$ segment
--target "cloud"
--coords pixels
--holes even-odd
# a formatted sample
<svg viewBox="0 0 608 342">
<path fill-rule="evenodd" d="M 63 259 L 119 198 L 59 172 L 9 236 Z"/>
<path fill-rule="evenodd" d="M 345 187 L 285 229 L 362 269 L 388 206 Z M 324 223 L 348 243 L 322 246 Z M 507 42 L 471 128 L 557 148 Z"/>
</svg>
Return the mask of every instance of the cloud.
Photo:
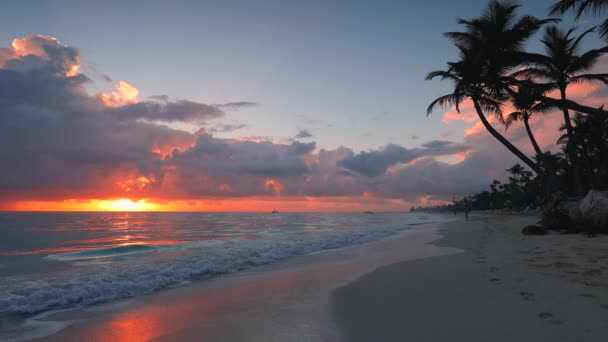
<svg viewBox="0 0 608 342">
<path fill-rule="evenodd" d="M 109 93 L 105 94 L 104 93 L 100 94 L 101 99 L 103 103 L 107 106 L 112 107 L 117 107 L 138 102 L 139 92 L 137 88 L 125 81 L 120 81 L 115 90 Z"/>
<path fill-rule="evenodd" d="M 390 144 L 378 150 L 363 151 L 358 154 L 353 154 L 339 162 L 339 166 L 369 177 L 375 177 L 383 174 L 392 166 L 403 163 L 407 163 L 419 158 L 427 156 L 438 156 L 454 154 L 467 151 L 469 147 L 465 145 L 452 142 L 435 140 L 424 144 L 420 148 L 408 149 L 394 144 Z"/>
<path fill-rule="evenodd" d="M 258 103 L 254 102 L 245 101 L 242 101 L 238 102 L 232 102 L 221 104 L 216 104 L 212 106 L 226 110 L 235 110 L 243 108 L 253 107 L 258 105 Z"/>
<path fill-rule="evenodd" d="M 478 116 L 474 109 L 473 102 L 467 99 L 459 106 L 460 112 L 456 110 L 455 106 L 450 109 L 444 113 L 442 121 L 446 124 L 455 121 L 463 121 L 466 123 L 472 123 L 478 120 Z"/>
<path fill-rule="evenodd" d="M 111 111 L 115 116 L 116 119 L 143 119 L 155 121 L 170 122 L 188 122 L 201 124 L 209 120 L 223 117 L 225 113 L 220 109 L 216 107 L 186 100 L 179 100 L 172 102 L 155 102 L 151 101 L 125 104 Z"/>
<path fill-rule="evenodd" d="M 213 127 L 208 130 L 211 133 L 223 133 L 232 132 L 243 128 L 248 127 L 248 125 L 242 124 L 221 124 Z"/>
<path fill-rule="evenodd" d="M 310 133 L 311 132 L 307 129 L 300 129 L 298 133 L 296 134 L 295 138 L 298 139 L 302 139 L 315 137 Z"/>
<path fill-rule="evenodd" d="M 158 202 L 254 198 L 295 199 L 320 203 L 329 208 L 328 200 L 340 204 L 353 202 L 397 208 L 404 203 L 428 203 L 449 200 L 455 195 L 467 195 L 485 188 L 493 178 L 503 178 L 507 168 L 517 161 L 504 147 L 494 140 L 476 120 L 468 121 L 472 126 L 462 142 L 439 140 L 424 142 L 413 148 L 392 144 L 368 151 L 356 152 L 345 146 L 330 150 L 321 148 L 313 141 L 275 141 L 272 137 L 260 136 L 222 138 L 213 135 L 245 128 L 239 124 L 219 124 L 213 120 L 226 119 L 226 110 L 254 106 L 252 102 L 237 102 L 214 105 L 185 100 L 174 100 L 165 94 L 141 100 L 138 87 L 125 80 L 119 81 L 111 92 L 91 95 L 85 86 L 92 81 L 79 70 L 80 56 L 77 49 L 64 45 L 54 38 L 45 36 L 29 36 L 15 41 L 12 47 L 0 49 L 0 160 L 0 204 L 14 201 L 124 198 L 147 199 Z M 535 115 L 530 122 L 543 149 L 553 147 L 561 123 L 559 114 Z M 531 154 L 532 150 L 522 125 L 513 125 L 505 135 L 526 153 Z M 572 93 L 592 103 L 603 103 L 605 88 L 573 89 Z M 195 133 L 171 128 L 170 122 L 196 124 L 202 127 Z M 441 162 L 434 157 L 463 154 L 464 159 L 452 164 Z M 310 131 L 302 129 L 295 138 L 301 139 L 313 138 Z"/>
<path fill-rule="evenodd" d="M 45 36 L 29 36 L 13 41 L 13 48 L 0 48 L 0 106 L 2 113 L 0 128 L 0 159 L 3 165 L 11 165 L 0 169 L 0 195 L 1 199 L 38 198 L 69 196 L 76 198 L 83 196 L 107 196 L 110 191 L 120 191 L 117 184 L 131 178 L 146 177 L 149 181 L 147 188 L 160 186 L 164 172 L 163 156 L 173 150 L 185 150 L 194 143 L 196 135 L 141 120 L 200 122 L 220 117 L 225 114 L 218 108 L 185 100 L 161 103 L 138 100 L 136 88 L 125 82 L 120 83 L 115 91 L 107 95 L 108 103 L 101 94 L 89 94 L 83 85 L 91 81 L 77 70 L 81 59 L 77 49 L 62 44 L 54 38 Z"/>
<path fill-rule="evenodd" d="M 0 67 L 4 70 L 10 70 L 22 72 L 30 71 L 36 69 L 45 69 L 47 73 L 56 75 L 75 76 L 79 74 L 80 66 L 80 57 L 77 49 L 61 44 L 56 38 L 42 35 L 32 35 L 22 38 L 13 39 L 12 48 L 0 48 Z"/>
<path fill-rule="evenodd" d="M 172 167 L 167 175 L 170 180 L 173 190 L 187 196 L 229 195 L 234 196 L 271 195 L 280 188 L 282 193 L 283 187 L 282 182 L 298 179 L 310 170 L 302 156 L 310 154 L 315 147 L 315 143 L 306 144 L 297 142 L 289 144 L 276 144 L 266 141 L 241 141 L 233 139 L 219 139 L 207 134 L 203 134 L 197 140 L 193 147 L 183 152 L 176 151 L 164 161 Z"/>
</svg>

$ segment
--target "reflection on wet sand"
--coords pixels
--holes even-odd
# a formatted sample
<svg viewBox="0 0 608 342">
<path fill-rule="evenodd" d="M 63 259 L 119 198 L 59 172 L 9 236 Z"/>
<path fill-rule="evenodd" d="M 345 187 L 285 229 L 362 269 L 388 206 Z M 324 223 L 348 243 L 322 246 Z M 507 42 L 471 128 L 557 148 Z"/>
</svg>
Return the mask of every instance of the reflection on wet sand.
<svg viewBox="0 0 608 342">
<path fill-rule="evenodd" d="M 286 341 L 292 336 L 333 336 L 329 340 L 334 340 L 333 324 L 327 311 L 327 302 L 330 290 L 344 284 L 378 265 L 402 259 L 406 255 L 422 256 L 436 252 L 435 247 L 421 243 L 430 239 L 428 234 L 416 233 L 418 237 L 405 244 L 402 240 L 384 241 L 361 248 L 356 254 L 348 249 L 304 257 L 257 269 L 260 273 L 249 272 L 215 279 L 137 299 L 124 306 L 109 305 L 104 309 L 97 308 L 87 310 L 76 317 L 75 312 L 64 319 L 76 320 L 72 326 L 51 337 L 55 341 L 68 339 L 109 341 L 143 341 L 156 340 L 267 341 L 270 335 L 277 336 L 277 330 Z"/>
</svg>

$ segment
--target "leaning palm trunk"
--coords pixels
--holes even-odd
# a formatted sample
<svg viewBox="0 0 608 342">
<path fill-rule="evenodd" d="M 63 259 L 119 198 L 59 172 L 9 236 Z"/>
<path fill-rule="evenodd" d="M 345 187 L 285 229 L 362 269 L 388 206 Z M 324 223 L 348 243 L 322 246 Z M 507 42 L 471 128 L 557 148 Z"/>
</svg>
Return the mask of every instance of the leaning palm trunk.
<svg viewBox="0 0 608 342">
<path fill-rule="evenodd" d="M 542 159 L 543 155 L 543 154 L 531 130 L 529 123 L 529 119 L 527 115 L 523 118 L 524 123 L 528 136 L 535 151 L 538 157 Z"/>
<path fill-rule="evenodd" d="M 608 115 L 608 111 L 600 108 L 595 108 L 583 105 L 568 99 L 562 99 L 560 100 L 545 96 L 542 96 L 538 98 L 544 102 L 551 105 L 555 105 L 556 107 L 563 108 L 565 107 L 567 109 L 579 112 L 586 114 L 597 115 Z"/>
<path fill-rule="evenodd" d="M 544 173 L 542 169 L 528 157 L 516 147 L 512 144 L 503 136 L 489 123 L 484 114 L 479 104 L 478 99 L 473 98 L 472 100 L 477 113 L 482 123 L 488 132 L 495 138 L 500 142 L 511 152 L 538 174 L 540 177 L 544 176 Z"/>
<path fill-rule="evenodd" d="M 566 147 L 568 158 L 572 167 L 573 175 L 573 180 L 572 178 L 574 192 L 578 195 L 584 195 L 584 190 L 582 185 L 580 167 L 576 153 L 576 150 L 574 144 L 574 135 L 573 128 L 570 117 L 568 107 L 566 103 L 566 87 L 560 87 L 560 92 L 562 104 L 561 108 L 562 108 L 568 139 Z"/>
</svg>

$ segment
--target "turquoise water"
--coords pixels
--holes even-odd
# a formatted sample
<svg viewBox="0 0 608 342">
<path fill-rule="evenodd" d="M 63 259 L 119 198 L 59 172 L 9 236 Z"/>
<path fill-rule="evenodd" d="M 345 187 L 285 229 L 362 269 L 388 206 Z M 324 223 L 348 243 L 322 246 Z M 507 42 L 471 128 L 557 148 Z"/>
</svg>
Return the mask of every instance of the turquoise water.
<svg viewBox="0 0 608 342">
<path fill-rule="evenodd" d="M 0 213 L 0 324 L 7 324 L 45 311 L 83 306 L 146 294 L 165 288 L 178 286 L 205 279 L 212 276 L 236 272 L 285 258 L 384 239 L 424 223 L 440 222 L 442 218 L 424 214 L 395 213 L 359 214 L 282 213 L 278 214 L 243 213 Z"/>
</svg>

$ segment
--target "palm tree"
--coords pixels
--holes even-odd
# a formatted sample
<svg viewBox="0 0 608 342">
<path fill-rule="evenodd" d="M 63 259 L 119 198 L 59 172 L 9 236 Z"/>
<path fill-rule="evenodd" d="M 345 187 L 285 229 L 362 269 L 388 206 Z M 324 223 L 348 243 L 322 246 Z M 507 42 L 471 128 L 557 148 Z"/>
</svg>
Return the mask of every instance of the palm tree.
<svg viewBox="0 0 608 342">
<path fill-rule="evenodd" d="M 466 32 L 448 32 L 444 35 L 452 40 L 460 52 L 458 62 L 448 62 L 448 70 L 433 71 L 426 76 L 427 81 L 438 76 L 441 80 L 450 80 L 455 84 L 453 93 L 439 97 L 430 104 L 427 110 L 428 116 L 436 106 L 454 105 L 459 113 L 459 104 L 466 98 L 471 99 L 479 118 L 486 129 L 491 134 L 523 162 L 540 175 L 543 170 L 499 133 L 488 121 L 484 112 L 496 115 L 502 121 L 502 103 L 508 98 L 505 89 L 514 84 L 515 79 L 508 74 L 515 67 L 527 60 L 527 55 L 523 50 L 524 43 L 546 23 L 554 22 L 555 19 L 540 20 L 530 16 L 517 17 L 516 10 L 519 6 L 504 2 L 492 0 L 479 18 L 469 20 L 459 19 L 458 22 L 466 27 Z"/>
<path fill-rule="evenodd" d="M 593 67 L 601 55 L 605 53 L 605 48 L 591 50 L 579 55 L 580 45 L 583 38 L 594 30 L 593 28 L 586 31 L 577 37 L 572 36 L 574 29 L 564 32 L 556 26 L 552 25 L 546 28 L 542 42 L 544 46 L 546 55 L 538 54 L 529 54 L 529 68 L 511 74 L 515 77 L 523 76 L 535 79 L 541 79 L 551 84 L 554 88 L 559 90 L 561 105 L 567 132 L 569 139 L 573 139 L 573 129 L 570 117 L 567 95 L 567 87 L 572 84 L 587 82 L 600 82 L 608 84 L 608 74 L 583 73 Z M 580 174 L 576 161 L 576 154 L 572 151 L 567 152 L 573 166 L 575 191 L 582 194 Z"/>
<path fill-rule="evenodd" d="M 512 95 L 511 101 L 511 105 L 515 111 L 508 114 L 505 119 L 505 125 L 507 130 L 515 121 L 523 121 L 529 138 L 538 158 L 542 159 L 543 154 L 534 136 L 528 121 L 534 113 L 544 113 L 550 110 L 554 107 L 538 100 L 539 96 L 547 91 L 547 85 L 523 81 L 518 86 L 518 91 Z"/>
<path fill-rule="evenodd" d="M 563 14 L 568 11 L 571 10 L 575 11 L 577 20 L 585 13 L 590 12 L 594 14 L 598 14 L 608 10 L 608 0 L 560 0 L 550 8 L 550 14 L 554 15 L 557 14 Z M 608 18 L 600 26 L 600 34 L 603 38 L 608 40 Z"/>
<path fill-rule="evenodd" d="M 581 113 L 577 113 L 573 118 L 575 124 L 574 129 L 575 140 L 568 139 L 567 134 L 562 135 L 557 143 L 574 145 L 571 148 L 575 150 L 578 157 L 585 176 L 584 179 L 591 187 L 601 189 L 608 188 L 608 117 L 603 115 L 585 115 Z M 565 130 L 565 125 L 559 129 Z"/>
<path fill-rule="evenodd" d="M 467 98 L 472 101 L 477 114 L 482 123 L 488 132 L 523 162 L 539 174 L 541 174 L 541 170 L 535 163 L 497 131 L 489 122 L 485 116 L 484 112 L 492 113 L 499 117 L 502 117 L 501 101 L 490 95 L 483 85 L 482 74 L 479 69 L 479 64 L 475 59 L 471 57 L 470 52 L 461 46 L 457 45 L 460 50 L 460 58 L 458 62 L 448 62 L 448 69 L 444 71 L 433 71 L 426 76 L 427 81 L 439 76 L 443 80 L 451 80 L 454 84 L 454 91 L 450 94 L 445 95 L 438 98 L 431 102 L 427 109 L 427 116 L 431 113 L 436 106 L 440 106 L 445 107 L 449 105 L 454 105 L 459 113 L 460 111 L 459 104 Z"/>
</svg>

